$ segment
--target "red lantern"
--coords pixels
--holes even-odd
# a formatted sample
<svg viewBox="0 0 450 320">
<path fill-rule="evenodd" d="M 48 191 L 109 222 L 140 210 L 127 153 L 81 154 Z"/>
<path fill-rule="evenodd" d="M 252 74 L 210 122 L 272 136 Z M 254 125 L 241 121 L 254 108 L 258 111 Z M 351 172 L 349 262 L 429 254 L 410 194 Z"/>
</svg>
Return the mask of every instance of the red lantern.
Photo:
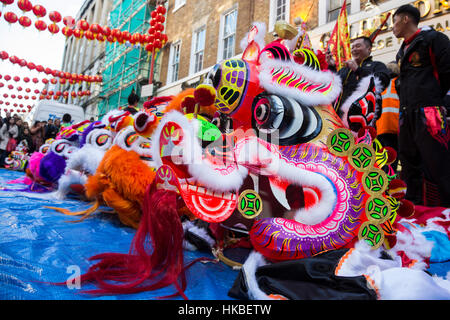
<svg viewBox="0 0 450 320">
<path fill-rule="evenodd" d="M 22 95 L 18 95 L 17 97 L 20 101 L 23 97 Z"/>
<path fill-rule="evenodd" d="M 28 94 L 27 96 L 26 94 L 24 97 L 25 100 L 28 100 L 29 98 Z"/>
<path fill-rule="evenodd" d="M 39 94 L 41 92 L 37 89 L 35 89 L 34 92 L 35 94 Z"/>
<path fill-rule="evenodd" d="M 4 85 L 4 84 L 0 82 L 0 87 L 1 89 Z"/>
<path fill-rule="evenodd" d="M 118 29 L 114 29 L 111 31 L 111 35 L 116 39 L 121 38 L 122 36 L 122 34 L 120 30 Z"/>
<path fill-rule="evenodd" d="M 64 91 L 63 93 L 63 97 L 67 98 L 69 94 L 69 92 L 68 91 Z"/>
<path fill-rule="evenodd" d="M 10 56 L 9 60 L 10 60 L 11 63 L 15 64 L 19 62 L 19 61 L 18 57 L 14 56 Z"/>
<path fill-rule="evenodd" d="M 157 17 L 158 13 L 157 11 L 152 11 L 151 14 L 151 18 L 154 19 Z"/>
<path fill-rule="evenodd" d="M 28 77 L 24 77 L 23 80 L 26 84 L 27 83 L 30 81 L 30 78 Z"/>
<path fill-rule="evenodd" d="M 49 18 L 52 22 L 56 23 L 59 23 L 62 19 L 62 17 L 60 13 L 56 11 L 53 11 L 49 13 Z"/>
<path fill-rule="evenodd" d="M 55 34 L 59 32 L 60 28 L 54 23 L 52 25 L 51 23 L 48 27 L 49 32 L 53 34 Z"/>
<path fill-rule="evenodd" d="M 35 5 L 32 10 L 36 17 L 40 18 L 45 16 L 46 14 L 46 10 L 43 6 L 39 5 Z"/>
<path fill-rule="evenodd" d="M 115 40 L 113 36 L 111 35 L 110 35 L 106 37 L 106 39 L 108 42 L 113 43 Z"/>
<path fill-rule="evenodd" d="M 83 19 L 82 19 L 77 22 L 77 28 L 78 28 L 83 31 L 87 31 L 89 29 L 89 25 L 87 21 Z"/>
<path fill-rule="evenodd" d="M 25 67 L 27 65 L 27 61 L 24 59 L 20 59 L 18 62 L 18 63 L 21 67 Z"/>
<path fill-rule="evenodd" d="M 16 91 L 20 91 L 19 92 L 23 90 L 24 89 L 20 86 L 19 85 L 16 89 L 18 90 Z"/>
<path fill-rule="evenodd" d="M 13 3 L 15 1 L 13 0 L 0 0 L 1 3 L 2 1 L 3 5 L 4 6 L 9 5 Z"/>
<path fill-rule="evenodd" d="M 3 104 L 3 101 L 0 100 L 0 105 Z"/>
<path fill-rule="evenodd" d="M 62 92 L 58 90 L 59 91 L 56 91 L 55 95 L 57 96 L 61 96 L 62 94 Z"/>
<path fill-rule="evenodd" d="M 20 81 L 20 77 L 16 76 L 13 78 L 14 81 L 19 82 Z"/>
<path fill-rule="evenodd" d="M 152 52 L 154 47 L 153 43 L 149 43 L 145 46 L 145 50 L 148 52 Z"/>
<path fill-rule="evenodd" d="M 67 16 L 63 18 L 63 24 L 68 27 L 71 28 L 73 28 L 74 27 L 76 22 L 74 18 L 70 16 Z"/>
<path fill-rule="evenodd" d="M 67 79 L 71 79 L 71 73 L 67 72 L 64 73 L 64 78 Z"/>
<path fill-rule="evenodd" d="M 84 91 L 78 91 L 78 96 L 81 97 L 84 95 Z"/>
<path fill-rule="evenodd" d="M 59 77 L 60 73 L 58 70 L 52 70 L 51 74 L 55 77 Z"/>
<path fill-rule="evenodd" d="M 8 89 L 11 90 L 15 89 L 14 88 L 14 86 L 10 84 L 9 86 L 8 84 Z"/>
<path fill-rule="evenodd" d="M 148 33 L 151 35 L 155 33 L 156 31 L 155 27 L 151 27 L 150 29 L 149 27 Z"/>
<path fill-rule="evenodd" d="M 64 85 L 66 83 L 66 79 L 64 78 L 60 78 L 59 80 L 60 84 Z"/>
<path fill-rule="evenodd" d="M 99 33 L 96 35 L 96 39 L 100 42 L 104 42 L 106 39 L 106 37 L 101 33 Z"/>
<path fill-rule="evenodd" d="M 39 81 L 39 79 L 37 78 L 33 78 L 32 81 L 33 83 L 37 84 Z"/>
<path fill-rule="evenodd" d="M 4 19 L 10 24 L 16 23 L 18 20 L 18 18 L 16 14 L 12 12 L 6 12 L 4 15 Z"/>
<path fill-rule="evenodd" d="M 94 34 L 90 31 L 89 30 L 84 33 L 84 37 L 89 40 L 94 40 Z"/>
<path fill-rule="evenodd" d="M 11 98 L 14 99 L 16 98 L 16 95 L 15 94 L 11 94 Z"/>
<path fill-rule="evenodd" d="M 5 81 L 7 81 L 11 80 L 11 76 L 7 75 L 4 76 Z"/>
<path fill-rule="evenodd" d="M 135 43 L 140 43 L 141 41 L 141 35 L 139 33 L 135 33 L 131 36 L 130 41 L 130 42 L 134 44 Z"/>
<path fill-rule="evenodd" d="M 131 37 L 131 34 L 127 31 L 123 31 L 122 33 L 122 37 L 123 41 L 129 41 Z"/>
<path fill-rule="evenodd" d="M 40 20 L 36 20 L 34 26 L 35 24 L 36 29 L 40 30 L 38 31 L 43 31 L 47 29 L 47 25 L 44 21 Z"/>
<path fill-rule="evenodd" d="M 32 22 L 31 21 L 28 17 L 24 16 L 23 16 L 19 18 L 19 24 L 23 26 L 25 29 L 25 27 L 29 27 L 30 26 Z"/>
<path fill-rule="evenodd" d="M 51 69 L 47 67 L 48 68 L 45 68 L 44 72 L 48 75 L 52 73 L 52 69 Z"/>
<path fill-rule="evenodd" d="M 3 51 L 0 52 L 0 57 L 3 61 L 4 60 L 8 59 L 9 56 L 7 52 Z"/>
<path fill-rule="evenodd" d="M 19 0 L 17 4 L 18 7 L 24 12 L 28 12 L 32 10 L 33 6 L 29 0 Z"/>
<path fill-rule="evenodd" d="M 89 30 L 90 31 L 96 36 L 97 34 L 102 33 L 102 29 L 100 25 L 96 23 L 94 23 L 90 25 Z"/>
<path fill-rule="evenodd" d="M 74 29 L 73 33 L 74 37 L 78 38 L 76 39 L 81 39 L 83 35 L 83 31 L 79 29 Z"/>
<path fill-rule="evenodd" d="M 49 92 L 48 90 L 48 95 L 53 96 L 54 95 L 54 91 L 50 90 Z"/>
<path fill-rule="evenodd" d="M 57 79 L 55 78 L 53 78 L 49 81 L 53 84 L 56 84 L 57 83 Z"/>
<path fill-rule="evenodd" d="M 88 96 L 92 95 L 91 94 L 90 90 L 88 90 L 84 93 Z"/>
<path fill-rule="evenodd" d="M 74 31 L 70 28 L 66 26 L 67 27 L 62 28 L 62 31 L 61 31 L 64 36 L 68 37 L 72 36 L 73 32 Z"/>
<path fill-rule="evenodd" d="M 111 34 L 111 29 L 107 26 L 103 26 L 101 29 L 102 34 L 106 37 L 110 36 Z"/>
<path fill-rule="evenodd" d="M 75 91 L 72 91 L 71 94 L 72 97 L 75 98 L 76 98 L 77 95 Z"/>
<path fill-rule="evenodd" d="M 159 5 L 156 9 L 156 11 L 160 14 L 164 15 L 166 13 L 166 9 L 163 5 Z"/>
<path fill-rule="evenodd" d="M 44 67 L 41 65 L 37 65 L 36 67 L 36 71 L 41 72 L 43 72 L 44 71 Z"/>
<path fill-rule="evenodd" d="M 26 88 L 25 91 L 25 92 L 30 93 L 31 91 L 31 89 L 30 88 Z"/>
<path fill-rule="evenodd" d="M 32 100 L 36 100 L 37 99 L 36 96 L 32 96 L 31 98 Z"/>
<path fill-rule="evenodd" d="M 43 80 L 42 78 L 42 83 L 47 84 L 48 84 L 49 80 L 48 82 L 48 79 L 44 78 Z"/>
<path fill-rule="evenodd" d="M 52 96 L 48 95 L 45 97 L 47 100 L 51 100 L 52 98 Z"/>
</svg>

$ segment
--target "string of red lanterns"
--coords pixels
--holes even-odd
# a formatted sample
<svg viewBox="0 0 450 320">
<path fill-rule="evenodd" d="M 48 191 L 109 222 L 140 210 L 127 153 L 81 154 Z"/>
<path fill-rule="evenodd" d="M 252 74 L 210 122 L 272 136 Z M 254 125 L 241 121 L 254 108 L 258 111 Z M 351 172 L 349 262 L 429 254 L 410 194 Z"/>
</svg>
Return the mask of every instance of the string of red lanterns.
<svg viewBox="0 0 450 320">
<path fill-rule="evenodd" d="M 14 55 L 10 56 L 6 51 L 0 51 L 0 59 L 5 60 L 9 59 L 10 63 L 17 64 L 22 67 L 26 67 L 30 70 L 35 70 L 40 73 L 45 73 L 54 77 L 60 78 L 60 83 L 64 85 L 65 81 L 61 82 L 62 79 L 68 80 L 72 84 L 75 82 L 89 82 L 87 83 L 96 82 L 102 82 L 102 76 L 95 76 L 79 74 L 60 71 L 49 68 L 45 68 L 41 65 L 37 65 L 31 62 L 27 62 L 25 59 L 21 59 Z M 43 83 L 48 83 L 49 80 L 45 80 L 48 81 Z"/>
<path fill-rule="evenodd" d="M 95 40 L 101 42 L 107 41 L 111 43 L 116 42 L 123 44 L 129 43 L 132 45 L 141 45 L 145 47 L 147 51 L 151 52 L 153 48 L 160 49 L 168 40 L 167 35 L 163 34 L 166 8 L 160 4 L 151 14 L 150 27 L 147 34 L 135 33 L 131 34 L 127 31 L 122 31 L 119 29 L 111 29 L 107 26 L 102 26 L 97 23 L 89 24 L 86 20 L 82 19 L 77 22 L 73 17 L 67 16 L 63 18 L 61 14 L 57 11 L 52 11 L 47 15 L 52 23 L 48 25 L 42 20 L 36 20 L 34 23 L 35 28 L 41 32 L 47 30 L 53 35 L 60 32 L 67 38 L 73 36 L 78 39 L 85 38 L 91 41 Z M 24 13 L 32 10 L 37 19 L 46 16 L 46 9 L 40 5 L 33 6 L 29 0 L 21 0 L 16 4 Z M 6 12 L 3 18 L 10 24 L 18 22 L 25 28 L 30 27 L 32 23 L 28 17 L 24 16 L 19 18 L 12 12 Z M 65 26 L 61 28 L 56 24 L 62 21 Z"/>
</svg>

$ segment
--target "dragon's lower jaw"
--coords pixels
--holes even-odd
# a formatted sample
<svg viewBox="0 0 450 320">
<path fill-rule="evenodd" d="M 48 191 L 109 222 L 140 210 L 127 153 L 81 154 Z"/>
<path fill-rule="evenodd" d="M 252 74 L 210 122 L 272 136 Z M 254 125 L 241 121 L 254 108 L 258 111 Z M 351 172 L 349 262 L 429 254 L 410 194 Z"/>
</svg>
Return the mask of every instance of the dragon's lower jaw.
<svg viewBox="0 0 450 320">
<path fill-rule="evenodd" d="M 198 185 L 188 183 L 187 179 L 180 180 L 180 192 L 187 206 L 195 216 L 204 221 L 217 223 L 226 220 L 233 212 L 237 204 L 237 195 L 230 192 L 223 192 L 213 191 Z"/>
</svg>

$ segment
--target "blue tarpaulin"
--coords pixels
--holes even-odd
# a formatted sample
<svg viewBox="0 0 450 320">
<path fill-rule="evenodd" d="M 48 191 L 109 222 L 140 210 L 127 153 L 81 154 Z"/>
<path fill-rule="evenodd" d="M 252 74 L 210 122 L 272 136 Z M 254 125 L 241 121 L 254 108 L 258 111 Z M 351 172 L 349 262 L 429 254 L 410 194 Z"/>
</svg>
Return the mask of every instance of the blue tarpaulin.
<svg viewBox="0 0 450 320">
<path fill-rule="evenodd" d="M 52 206 L 77 211 L 88 208 L 91 204 L 74 198 L 63 200 L 50 200 L 49 195 L 0 190 L 0 299 L 7 300 L 123 300 L 131 299 L 136 300 L 153 299 L 175 293 L 175 287 L 169 287 L 155 291 L 135 294 L 119 295 L 95 296 L 82 293 L 82 291 L 97 288 L 91 284 L 82 285 L 81 290 L 76 288 L 74 277 L 78 272 L 85 273 L 94 262 L 87 260 L 92 256 L 106 252 L 119 253 L 128 253 L 135 230 L 121 224 L 116 215 L 109 213 L 96 213 L 82 222 L 76 223 L 69 222 L 80 218 L 65 215 L 43 207 Z M 239 273 L 222 263 L 203 263 L 197 262 L 186 272 L 188 284 L 185 293 L 189 299 L 202 300 L 229 300 L 228 293 Z M 446 235 L 436 232 L 425 232 L 425 237 L 436 244 L 431 255 L 429 272 L 444 278 L 450 269 L 450 241 Z M 21 189 L 25 186 L 20 184 L 6 185 L 7 181 L 23 177 L 25 173 L 0 169 L 0 186 L 17 189 Z M 185 251 L 185 264 L 201 257 L 215 258 L 211 254 L 195 251 Z M 50 283 L 65 282 L 69 280 L 70 287 L 64 285 L 58 286 Z"/>
<path fill-rule="evenodd" d="M 81 293 L 81 291 L 97 288 L 91 284 L 82 285 L 81 290 L 77 290 L 74 278 L 78 271 L 84 274 L 94 262 L 87 260 L 92 256 L 102 253 L 128 253 L 135 230 L 121 224 L 116 215 L 108 213 L 97 213 L 82 222 L 76 223 L 69 222 L 80 218 L 65 215 L 43 207 L 48 206 L 62 207 L 74 211 L 86 209 L 90 204 L 76 199 L 58 200 L 49 200 L 44 195 L 7 191 L 0 191 L 0 299 L 7 300 L 62 300 L 135 299 L 151 299 L 172 294 L 176 291 L 173 286 L 151 292 L 145 292 L 137 294 L 97 296 Z M 231 299 L 227 294 L 239 272 L 221 263 L 205 263 L 197 262 L 187 272 L 187 289 L 185 293 L 189 299 L 204 300 L 224 300 Z M 23 177 L 25 173 L 0 169 L 0 186 L 21 189 L 25 185 L 6 185 L 7 181 Z M 185 251 L 185 264 L 199 257 L 215 258 L 207 253 Z M 48 283 L 66 282 L 68 279 L 71 288 L 65 285 L 59 286 Z"/>
</svg>

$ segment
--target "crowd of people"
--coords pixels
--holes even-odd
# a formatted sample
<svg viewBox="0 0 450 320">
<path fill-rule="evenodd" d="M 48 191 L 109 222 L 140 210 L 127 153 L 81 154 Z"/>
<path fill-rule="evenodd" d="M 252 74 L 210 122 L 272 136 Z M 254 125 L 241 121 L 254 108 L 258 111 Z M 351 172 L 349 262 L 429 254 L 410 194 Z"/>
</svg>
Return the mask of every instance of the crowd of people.
<svg viewBox="0 0 450 320">
<path fill-rule="evenodd" d="M 23 120 L 15 113 L 12 117 L 10 112 L 6 112 L 6 117 L 0 119 L 0 168 L 3 168 L 5 164 L 5 160 L 11 152 L 15 150 L 16 146 L 22 143 L 26 145 L 27 154 L 31 154 L 39 149 L 47 139 L 56 138 L 57 135 L 62 126 L 61 121 L 59 118 L 54 119 L 50 118 L 46 121 L 35 121 L 31 127 L 28 122 Z"/>
</svg>

